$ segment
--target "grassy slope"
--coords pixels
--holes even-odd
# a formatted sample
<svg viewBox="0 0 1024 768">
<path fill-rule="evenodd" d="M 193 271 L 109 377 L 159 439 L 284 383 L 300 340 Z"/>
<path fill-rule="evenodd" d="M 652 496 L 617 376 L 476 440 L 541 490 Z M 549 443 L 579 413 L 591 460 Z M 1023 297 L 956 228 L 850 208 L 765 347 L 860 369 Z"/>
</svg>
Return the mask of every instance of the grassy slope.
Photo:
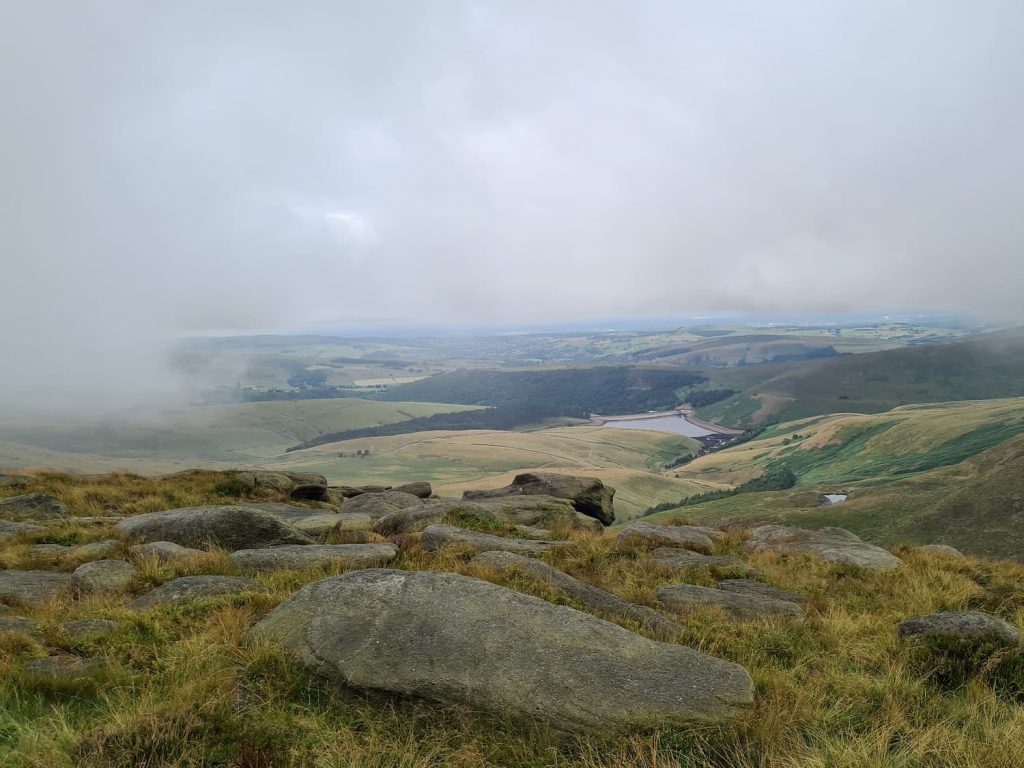
<svg viewBox="0 0 1024 768">
<path fill-rule="evenodd" d="M 695 460 L 676 472 L 686 478 L 738 483 L 761 473 L 771 463 L 782 460 L 798 474 L 798 487 L 785 491 L 742 495 L 658 514 L 653 520 L 683 515 L 694 520 L 772 519 L 813 526 L 839 525 L 883 543 L 944 541 L 974 553 L 1024 559 L 1024 402 L 1022 398 L 907 407 L 877 415 L 834 415 L 780 425 L 765 433 L 765 438 Z M 849 492 L 851 498 L 839 507 L 819 508 L 820 494 L 835 491 Z"/>
<path fill-rule="evenodd" d="M 807 361 L 787 366 L 759 366 L 751 370 L 746 388 L 734 397 L 698 411 L 701 417 L 729 424 L 750 424 L 774 419 L 784 421 L 814 415 L 847 411 L 865 413 L 880 412 L 902 404 L 995 398 L 1024 394 L 1024 333 L 1013 331 L 971 338 L 946 344 L 924 345 L 829 359 Z"/>
<path fill-rule="evenodd" d="M 426 403 L 384 402 L 355 399 L 331 399 L 249 403 L 220 406 L 202 406 L 145 415 L 129 420 L 99 424 L 84 423 L 80 425 L 0 424 L 0 436 L 42 449 L 96 454 L 108 457 L 190 460 L 194 464 L 201 460 L 250 463 L 283 453 L 287 447 L 324 433 L 386 424 L 447 411 L 468 410 L 468 406 Z"/>
<path fill-rule="evenodd" d="M 131 595 L 62 600 L 41 609 L 18 611 L 44 622 L 44 636 L 0 635 L 0 764 L 12 768 L 103 768 L 137 766 L 435 768 L 749 768 L 815 766 L 834 768 L 952 766 L 967 768 L 1015 768 L 1024 762 L 1024 712 L 1012 690 L 977 679 L 958 689 L 928 681 L 928 667 L 894 632 L 899 620 L 939 610 L 974 608 L 992 611 L 1024 628 L 1024 567 L 981 560 L 958 561 L 903 553 L 908 567 L 880 575 L 829 566 L 814 558 L 761 554 L 750 559 L 768 582 L 809 596 L 808 617 L 802 624 L 776 620 L 735 623 L 710 610 L 679 618 L 684 629 L 671 640 L 744 665 L 756 681 L 756 702 L 749 714 L 721 727 L 554 740 L 549 733 L 422 702 L 337 694 L 268 644 L 247 644 L 242 637 L 252 623 L 303 585 L 329 574 L 323 571 L 283 571 L 257 578 L 268 592 L 216 599 L 134 615 L 121 608 Z M 166 479 L 40 477 L 33 489 L 57 493 L 80 515 L 112 507 L 129 514 L 168 505 L 223 501 L 217 475 L 198 474 Z M 650 605 L 655 587 L 680 581 L 711 585 L 711 574 L 663 571 L 642 557 L 614 551 L 612 537 L 578 534 L 579 548 L 546 555 L 553 565 L 631 600 Z M 460 551 L 426 554 L 410 539 L 395 567 L 461 572 L 579 608 L 567 595 L 522 578 L 473 569 Z M 24 674 L 19 667 L 27 658 L 61 652 L 104 657 L 111 665 L 106 675 L 73 684 L 54 684 Z M 223 552 L 168 566 L 143 561 L 133 595 L 182 574 L 234 572 Z M 39 539 L 83 542 L 110 536 L 108 529 L 70 525 L 50 534 L 0 546 L 0 567 L 33 567 L 28 544 Z M 107 641 L 75 643 L 55 630 L 58 621 L 98 616 L 124 621 L 124 627 Z M 717 545 L 720 552 L 738 553 L 740 538 L 735 535 Z"/>
<path fill-rule="evenodd" d="M 698 445 L 693 439 L 661 432 L 581 426 L 529 432 L 471 430 L 463 431 L 438 431 L 388 437 L 351 440 L 294 452 L 271 464 L 275 466 L 321 472 L 330 479 L 351 484 L 404 482 L 420 479 L 428 479 L 442 496 L 459 496 L 467 488 L 496 487 L 507 483 L 515 473 L 535 469 L 601 476 L 617 489 L 616 512 L 620 519 L 627 519 L 650 505 L 722 486 L 714 483 L 676 479 L 656 472 L 678 457 L 692 452 Z M 368 457 L 352 456 L 357 450 L 370 450 Z"/>
</svg>

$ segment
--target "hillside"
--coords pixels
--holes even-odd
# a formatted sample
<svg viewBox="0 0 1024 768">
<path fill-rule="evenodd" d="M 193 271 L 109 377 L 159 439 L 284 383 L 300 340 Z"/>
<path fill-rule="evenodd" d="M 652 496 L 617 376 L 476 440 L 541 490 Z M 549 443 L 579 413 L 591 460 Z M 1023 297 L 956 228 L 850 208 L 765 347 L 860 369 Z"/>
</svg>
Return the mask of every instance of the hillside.
<svg viewBox="0 0 1024 768">
<path fill-rule="evenodd" d="M 904 404 L 984 399 L 1024 395 L 1024 334 L 1015 330 L 967 338 L 944 344 L 924 344 L 882 351 L 798 362 L 787 365 L 750 366 L 744 371 L 745 385 L 735 396 L 699 410 L 698 416 L 732 426 L 791 420 L 809 416 L 841 412 L 877 413 Z M 733 372 L 723 372 L 711 377 L 729 387 Z"/>
<path fill-rule="evenodd" d="M 244 490 L 235 475 L 195 471 L 158 479 L 32 474 L 23 489 L 0 489 L 0 499 L 24 491 L 52 493 L 69 512 L 0 542 L 0 601 L 8 604 L 0 622 L 0 764 L 12 768 L 87 768 L 183 766 L 218 768 L 399 768 L 761 768 L 775 766 L 1016 768 L 1024 759 L 1024 731 L 1020 728 L 1024 662 L 1019 646 L 945 646 L 898 636 L 901 622 L 938 611 L 985 611 L 1011 634 L 1024 628 L 1024 568 L 1016 564 L 897 549 L 899 568 L 873 571 L 804 554 L 748 551 L 744 529 L 717 533 L 712 553 L 737 565 L 679 569 L 660 564 L 655 554 L 623 547 L 610 532 L 562 531 L 560 545 L 534 559 L 510 559 L 456 545 L 431 550 L 425 531 L 392 538 L 401 548 L 368 531 L 328 532 L 332 547 L 356 533 L 371 544 L 341 545 L 387 552 L 389 570 L 336 562 L 250 571 L 239 551 L 212 545 L 164 560 L 135 548 L 115 519 L 182 506 L 286 500 L 279 495 Z M 749 575 L 756 568 L 755 586 L 789 598 L 764 601 L 777 612 L 744 617 L 710 606 L 687 610 L 658 596 L 694 588 L 725 594 L 726 579 Z M 340 657 L 367 670 L 346 687 L 288 648 L 288 636 L 310 637 L 324 660 Z M 725 670 L 749 686 L 725 715 L 684 709 L 692 696 L 724 686 Z M 415 690 L 467 670 L 479 700 L 469 704 L 465 688 L 450 685 L 440 699 L 394 694 L 396 680 L 412 679 Z M 310 603 L 321 591 L 346 586 L 351 599 L 378 601 L 373 621 L 329 622 L 350 607 L 344 599 Z M 10 597 L 20 589 L 7 575 L 34 568 L 35 584 L 52 583 L 27 604 Z M 398 581 L 412 587 L 419 579 L 440 588 L 401 602 L 399 615 L 386 599 Z M 561 714 L 539 723 L 521 719 L 527 711 L 555 701 Z M 307 630 L 293 606 L 305 604 L 331 631 Z M 508 711 L 495 712 L 487 693 L 512 685 Z M 674 722 L 659 721 L 650 708 L 658 695 L 671 702 Z M 589 705 L 607 712 L 596 728 L 580 726 Z M 491 521 L 482 528 L 509 544 L 515 534 Z M 386 621 L 386 631 L 370 644 L 352 641 Z M 557 618 L 559 631 L 539 631 L 536 616 Z M 117 562 L 120 581 L 99 580 Z M 491 596 L 498 603 L 472 602 L 472 594 Z M 535 575 L 561 573 L 556 584 Z M 686 669 L 665 666 L 685 657 Z M 219 585 L 202 594 L 196 584 Z"/>
</svg>

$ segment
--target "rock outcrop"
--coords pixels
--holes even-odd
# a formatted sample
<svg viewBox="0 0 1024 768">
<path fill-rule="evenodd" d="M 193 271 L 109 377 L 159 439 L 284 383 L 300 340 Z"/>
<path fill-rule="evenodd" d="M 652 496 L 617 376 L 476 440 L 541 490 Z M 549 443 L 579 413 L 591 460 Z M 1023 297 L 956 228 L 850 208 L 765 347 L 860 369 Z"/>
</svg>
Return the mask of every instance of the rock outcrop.
<svg viewBox="0 0 1024 768">
<path fill-rule="evenodd" d="M 544 541 L 508 538 L 469 531 L 449 525 L 432 525 L 425 529 L 421 536 L 421 544 L 426 551 L 432 552 L 450 545 L 459 545 L 478 553 L 488 551 L 503 551 L 529 555 L 537 555 L 555 548 L 576 546 L 572 541 Z"/>
<path fill-rule="evenodd" d="M 475 556 L 470 564 L 485 567 L 500 573 L 519 572 L 532 579 L 559 589 L 588 608 L 613 618 L 634 622 L 638 625 L 669 638 L 681 631 L 681 627 L 654 609 L 629 602 L 599 588 L 581 581 L 547 564 L 533 558 L 509 552 L 488 551 Z"/>
<path fill-rule="evenodd" d="M 27 494 L 0 499 L 0 518 L 9 521 L 22 522 L 26 521 L 37 522 L 65 519 L 68 515 L 66 507 L 60 500 L 53 496 L 42 493 Z"/>
<path fill-rule="evenodd" d="M 468 577 L 446 573 L 385 570 L 358 571 L 305 586 L 256 625 L 250 634 L 279 642 L 314 672 L 345 686 L 466 705 L 506 718 L 539 720 L 562 730 L 608 733 L 636 727 L 675 726 L 719 722 L 743 711 L 752 701 L 754 686 L 743 668 L 684 647 L 656 642 L 590 615 Z"/>
<path fill-rule="evenodd" d="M 818 530 L 810 530 L 779 525 L 769 525 L 755 528 L 744 548 L 749 552 L 813 553 L 829 562 L 845 565 L 852 565 L 871 570 L 888 570 L 901 566 L 903 561 L 882 548 L 863 541 L 853 533 L 844 529 L 831 527 Z"/>
<path fill-rule="evenodd" d="M 339 513 L 327 510 L 317 510 L 288 504 L 272 503 L 251 503 L 244 506 L 266 512 L 270 514 L 295 529 L 314 538 L 320 537 L 336 527 L 339 523 Z"/>
<path fill-rule="evenodd" d="M 365 568 L 384 565 L 392 561 L 398 554 L 398 546 L 385 543 L 377 544 L 366 544 L 310 545 L 294 545 L 235 551 L 229 558 L 244 572 L 262 572 L 283 569 L 294 569 L 337 566 L 355 568 Z"/>
<path fill-rule="evenodd" d="M 798 620 L 803 619 L 804 613 L 800 605 L 791 602 L 755 596 L 694 585 L 685 584 L 668 586 L 656 590 L 656 597 L 661 603 L 674 610 L 685 613 L 700 608 L 711 606 L 719 608 L 731 617 L 742 620 L 753 620 L 778 616 Z"/>
<path fill-rule="evenodd" d="M 161 541 L 170 541 L 186 547 L 201 548 L 207 545 L 219 546 L 229 551 L 292 544 L 311 544 L 313 539 L 280 520 L 269 512 L 245 506 L 205 506 L 149 513 L 124 519 L 116 525 L 116 529 L 128 538 L 146 543 Z"/>
<path fill-rule="evenodd" d="M 463 498 L 471 500 L 519 495 L 534 496 L 545 496 L 567 499 L 578 512 L 598 520 L 605 526 L 611 525 L 615 519 L 613 503 L 615 489 L 605 486 L 599 478 L 536 472 L 529 472 L 516 475 L 511 484 L 503 488 L 491 490 L 475 490 L 465 491 Z"/>
</svg>

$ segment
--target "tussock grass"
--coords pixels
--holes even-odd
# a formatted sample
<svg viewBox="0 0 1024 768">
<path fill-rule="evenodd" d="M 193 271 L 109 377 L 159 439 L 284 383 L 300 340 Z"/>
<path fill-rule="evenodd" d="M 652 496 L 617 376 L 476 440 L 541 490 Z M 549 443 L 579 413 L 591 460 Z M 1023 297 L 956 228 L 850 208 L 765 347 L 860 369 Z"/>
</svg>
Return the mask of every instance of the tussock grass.
<svg viewBox="0 0 1024 768">
<path fill-rule="evenodd" d="M 908 566 L 885 574 L 833 566 L 811 556 L 762 553 L 747 558 L 767 582 L 808 596 L 804 622 L 776 619 L 737 623 L 711 608 L 676 617 L 682 629 L 675 641 L 739 663 L 751 672 L 758 693 L 751 713 L 723 726 L 571 739 L 540 726 L 509 724 L 458 708 L 344 690 L 312 677 L 272 644 L 244 639 L 250 625 L 303 585 L 342 571 L 335 569 L 281 571 L 255 577 L 267 592 L 227 596 L 133 614 L 122 608 L 129 597 L 181 575 L 237 572 L 224 552 L 216 550 L 169 564 L 125 554 L 141 572 L 129 595 L 60 599 L 37 609 L 16 612 L 42 621 L 42 637 L 0 634 L 0 766 L 18 768 L 201 766 L 335 768 L 465 768 L 517 766 L 524 768 L 863 768 L 870 765 L 891 768 L 1016 768 L 1024 763 L 1024 673 L 1018 657 L 1008 653 L 970 669 L 951 668 L 931 649 L 898 640 L 895 629 L 902 619 L 938 610 L 981 608 L 1024 627 L 1024 566 L 900 551 Z M 653 606 L 656 587 L 682 582 L 712 585 L 727 573 L 659 568 L 641 553 L 616 551 L 613 536 L 571 531 L 576 548 L 549 552 L 543 559 L 575 577 L 630 600 Z M 494 581 L 548 600 L 584 609 L 558 590 L 515 574 L 500 574 L 470 565 L 471 552 L 454 548 L 428 554 L 412 534 L 392 567 L 456 572 Z M 105 659 L 108 671 L 80 683 L 53 683 L 22 673 L 22 662 L 46 654 L 68 653 Z M 117 475 L 105 496 L 103 480 L 68 480 L 73 487 L 90 486 L 92 508 L 136 504 L 140 512 L 154 503 L 151 482 Z M 175 503 L 216 503 L 216 478 L 184 476 L 159 481 Z M 72 641 L 57 630 L 61 621 L 102 617 L 122 622 L 120 630 L 101 640 Z M 0 546 L 0 564 L 23 566 L 32 536 Z M 718 553 L 738 553 L 743 534 L 735 530 L 715 546 Z M 110 538 L 110 525 L 73 528 L 75 537 Z M 59 478 L 47 475 L 41 482 L 66 495 Z"/>
</svg>

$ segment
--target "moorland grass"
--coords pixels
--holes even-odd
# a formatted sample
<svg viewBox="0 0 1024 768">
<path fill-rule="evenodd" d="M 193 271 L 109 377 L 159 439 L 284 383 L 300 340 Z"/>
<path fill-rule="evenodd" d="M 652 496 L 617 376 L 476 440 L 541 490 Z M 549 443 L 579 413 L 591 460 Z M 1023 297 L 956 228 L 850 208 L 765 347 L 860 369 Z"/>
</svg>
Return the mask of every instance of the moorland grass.
<svg viewBox="0 0 1024 768">
<path fill-rule="evenodd" d="M 957 560 L 898 549 L 907 566 L 884 574 L 829 564 L 807 555 L 755 554 L 748 559 L 770 583 L 808 596 L 805 622 L 770 619 L 736 624 L 711 608 L 679 617 L 678 642 L 743 665 L 754 678 L 757 699 L 749 714 L 720 726 L 569 738 L 541 725 L 507 723 L 459 708 L 341 690 L 311 676 L 271 643 L 245 641 L 249 626 L 303 585 L 340 571 L 330 570 L 281 571 L 256 577 L 268 591 L 230 596 L 132 614 L 122 608 L 127 596 L 65 597 L 39 609 L 15 611 L 43 622 L 42 638 L 8 634 L 0 640 L 0 766 L 16 768 L 203 766 L 337 768 L 467 768 L 509 766 L 567 768 L 862 768 L 866 766 L 1015 768 L 1024 763 L 1024 707 L 1020 704 L 1021 670 L 1005 657 L 1001 670 L 975 669 L 954 679 L 936 676 L 937 659 L 895 635 L 900 620 L 938 610 L 983 609 L 1024 627 L 1024 568 L 1017 564 L 975 559 Z M 544 560 L 576 577 L 631 600 L 653 606 L 656 587 L 681 581 L 708 585 L 731 572 L 675 571 L 654 565 L 641 554 L 615 551 L 613 536 L 572 532 L 577 548 L 546 553 Z M 120 476 L 82 480 L 43 474 L 36 482 L 70 502 L 73 513 L 111 509 L 149 511 L 165 497 L 191 504 L 219 501 L 216 477 L 194 474 L 152 481 Z M 455 548 L 429 554 L 409 535 L 394 568 L 461 572 L 581 609 L 568 595 L 513 571 L 501 574 L 469 564 L 473 553 Z M 56 684 L 24 673 L 22 662 L 50 652 L 100 656 L 109 663 L 106 673 L 82 682 Z M 168 564 L 142 560 L 133 595 L 181 574 L 236 572 L 223 551 Z M 71 641 L 57 630 L 60 620 L 99 617 L 123 621 L 122 629 L 104 640 Z M 29 537 L 0 546 L 3 567 L 28 567 Z M 715 547 L 721 553 L 739 554 L 743 533 L 735 529 Z M 110 538 L 110 526 L 69 526 L 80 537 Z"/>
</svg>

